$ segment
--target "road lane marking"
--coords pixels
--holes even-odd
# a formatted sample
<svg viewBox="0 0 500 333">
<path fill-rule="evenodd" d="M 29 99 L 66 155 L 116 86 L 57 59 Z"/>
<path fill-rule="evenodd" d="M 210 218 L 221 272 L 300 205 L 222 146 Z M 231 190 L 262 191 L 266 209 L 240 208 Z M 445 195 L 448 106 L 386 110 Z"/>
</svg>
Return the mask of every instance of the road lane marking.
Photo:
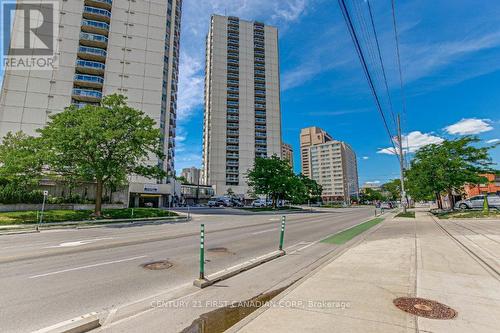
<svg viewBox="0 0 500 333">
<path fill-rule="evenodd" d="M 82 266 L 68 269 L 62 270 L 31 276 L 28 278 L 30 279 L 48 276 L 67 272 L 79 270 L 96 267 L 112 264 L 118 263 L 135 260 L 138 259 L 148 257 L 144 255 L 145 256 L 140 256 L 129 258 L 112 261 L 99 263 L 95 264 Z"/>
<path fill-rule="evenodd" d="M 50 248 L 69 247 L 73 247 L 90 244 L 91 243 L 102 240 L 106 240 L 113 239 L 113 237 L 107 237 L 103 238 L 97 238 L 84 240 L 68 242 L 60 243 L 59 245 L 49 246 L 45 248 Z"/>
<path fill-rule="evenodd" d="M 256 232 L 253 232 L 252 235 L 256 235 L 265 233 L 277 230 L 277 228 L 271 228 L 273 229 L 269 229 Z"/>
</svg>

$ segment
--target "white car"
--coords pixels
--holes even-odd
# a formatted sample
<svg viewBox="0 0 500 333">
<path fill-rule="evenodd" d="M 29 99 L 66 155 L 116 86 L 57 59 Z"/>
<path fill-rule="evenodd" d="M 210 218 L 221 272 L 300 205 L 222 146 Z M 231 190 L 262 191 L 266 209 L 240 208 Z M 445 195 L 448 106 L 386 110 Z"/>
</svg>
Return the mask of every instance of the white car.
<svg viewBox="0 0 500 333">
<path fill-rule="evenodd" d="M 252 207 L 266 207 L 268 204 L 265 199 L 257 199 L 252 202 Z"/>
<path fill-rule="evenodd" d="M 455 203 L 455 208 L 464 209 L 481 209 L 483 208 L 484 200 L 484 195 L 479 195 L 463 200 L 461 200 Z M 488 204 L 490 208 L 495 208 L 500 209 L 500 196 L 493 194 L 491 194 L 487 196 L 487 198 Z"/>
</svg>

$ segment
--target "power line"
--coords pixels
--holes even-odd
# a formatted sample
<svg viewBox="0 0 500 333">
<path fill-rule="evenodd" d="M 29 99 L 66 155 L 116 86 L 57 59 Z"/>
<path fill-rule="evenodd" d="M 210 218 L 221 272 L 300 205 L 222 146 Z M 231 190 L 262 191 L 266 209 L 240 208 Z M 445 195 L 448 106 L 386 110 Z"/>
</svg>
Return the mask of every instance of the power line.
<svg viewBox="0 0 500 333">
<path fill-rule="evenodd" d="M 344 0 L 338 0 L 339 5 L 341 9 L 342 14 L 345 20 L 348 27 L 348 30 L 355 46 L 356 51 L 360 60 L 361 64 L 369 85 L 372 94 L 375 100 L 377 108 L 382 118 L 384 126 L 389 137 L 390 141 L 395 153 L 397 153 L 397 150 L 395 146 L 393 141 L 393 137 L 387 123 L 387 121 L 381 105 L 380 100 L 377 94 L 372 77 L 368 69 L 367 63 L 361 47 L 348 10 Z"/>
<path fill-rule="evenodd" d="M 372 28 L 376 44 L 378 53 L 378 57 L 382 71 L 385 87 L 388 100 L 391 114 L 394 125 L 397 127 L 396 120 L 394 113 L 392 101 L 389 89 L 388 84 L 386 73 L 382 57 L 381 52 L 378 36 L 376 29 L 370 3 L 370 0 L 366 0 Z"/>
</svg>

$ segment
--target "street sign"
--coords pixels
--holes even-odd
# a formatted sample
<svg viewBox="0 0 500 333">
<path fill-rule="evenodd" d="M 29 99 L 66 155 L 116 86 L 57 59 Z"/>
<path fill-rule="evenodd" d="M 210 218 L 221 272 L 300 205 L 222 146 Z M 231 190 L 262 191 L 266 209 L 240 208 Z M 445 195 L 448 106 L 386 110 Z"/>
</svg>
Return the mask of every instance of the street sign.
<svg viewBox="0 0 500 333">
<path fill-rule="evenodd" d="M 44 196 L 47 196 L 48 195 L 48 191 L 46 190 L 44 190 L 43 193 Z"/>
</svg>

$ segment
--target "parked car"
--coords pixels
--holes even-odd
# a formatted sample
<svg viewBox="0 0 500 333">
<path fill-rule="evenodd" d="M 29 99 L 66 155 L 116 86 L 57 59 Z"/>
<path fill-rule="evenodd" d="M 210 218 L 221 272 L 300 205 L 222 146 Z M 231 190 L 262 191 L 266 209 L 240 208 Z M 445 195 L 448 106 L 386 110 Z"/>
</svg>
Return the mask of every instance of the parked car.
<svg viewBox="0 0 500 333">
<path fill-rule="evenodd" d="M 257 199 L 252 202 L 252 207 L 266 207 L 267 205 L 267 203 L 265 199 Z"/>
<path fill-rule="evenodd" d="M 485 195 L 479 195 L 463 200 L 461 200 L 455 203 L 455 208 L 464 209 L 481 209 L 483 208 L 484 200 Z M 500 196 L 498 195 L 492 194 L 494 195 L 489 195 L 487 196 L 487 200 L 489 207 L 493 208 L 500 209 Z"/>
<path fill-rule="evenodd" d="M 393 208 L 390 202 L 383 202 L 382 204 L 381 202 L 380 208 L 383 209 L 391 209 Z"/>
</svg>

